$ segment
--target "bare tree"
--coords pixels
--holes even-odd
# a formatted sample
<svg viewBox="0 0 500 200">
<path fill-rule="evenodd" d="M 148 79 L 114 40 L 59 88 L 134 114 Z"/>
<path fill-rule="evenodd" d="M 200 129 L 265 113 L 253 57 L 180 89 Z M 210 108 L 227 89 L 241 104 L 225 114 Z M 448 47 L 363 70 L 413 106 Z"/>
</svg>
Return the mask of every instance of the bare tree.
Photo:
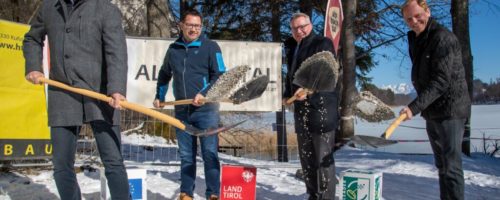
<svg viewBox="0 0 500 200">
<path fill-rule="evenodd" d="M 41 3 L 41 0 L 0 0 L 0 19 L 4 19 L 10 21 L 28 24 L 30 20 L 36 13 L 37 8 L 38 8 Z"/>
<path fill-rule="evenodd" d="M 301 12 L 306 14 L 312 17 L 313 9 L 313 5 L 311 1 L 309 0 L 300 0 L 299 2 L 300 10 Z"/>
<path fill-rule="evenodd" d="M 179 0 L 179 11 L 180 15 L 179 16 L 183 13 L 188 9 L 189 9 L 189 1 L 187 0 Z"/>
<path fill-rule="evenodd" d="M 146 5 L 147 7 L 147 14 L 148 36 L 151 37 L 155 37 L 172 38 L 172 32 L 175 32 L 175 20 L 173 16 L 172 12 L 170 8 L 170 4 L 168 0 L 148 0 Z"/>
<path fill-rule="evenodd" d="M 451 5 L 452 25 L 454 34 L 456 35 L 460 43 L 462 52 L 462 61 L 465 69 L 466 79 L 468 87 L 469 95 L 472 102 L 473 98 L 473 61 L 472 63 L 473 58 L 471 52 L 470 42 L 469 25 L 469 0 L 452 0 Z M 465 127 L 464 138 L 462 145 L 462 152 L 468 156 L 470 156 L 470 122 L 471 116 L 469 115 L 466 121 Z"/>
<path fill-rule="evenodd" d="M 280 29 L 281 25 L 280 14 L 280 3 L 284 0 L 273 0 L 276 2 L 271 3 L 271 16 L 272 14 L 271 21 L 271 29 L 272 41 L 276 42 L 280 42 L 281 40 L 281 36 Z"/>
<path fill-rule="evenodd" d="M 355 27 L 354 20 L 356 15 L 356 11 L 358 0 L 345 0 L 341 3 L 343 4 L 344 17 L 342 33 L 342 38 L 341 42 L 342 50 L 343 79 L 342 81 L 343 87 L 341 102 L 341 120 L 340 124 L 341 128 L 341 137 L 343 138 L 348 137 L 354 135 L 354 115 L 352 107 L 352 104 L 357 93 L 355 86 L 356 78 L 356 62 L 355 45 L 354 43 L 356 39 L 354 32 L 355 32 Z"/>
<path fill-rule="evenodd" d="M 178 33 L 175 23 L 175 19 L 172 13 L 171 5 L 169 0 L 111 0 L 121 10 L 123 17 L 122 21 L 124 29 L 127 35 L 132 36 L 140 36 L 161 37 L 168 38 Z"/>
</svg>

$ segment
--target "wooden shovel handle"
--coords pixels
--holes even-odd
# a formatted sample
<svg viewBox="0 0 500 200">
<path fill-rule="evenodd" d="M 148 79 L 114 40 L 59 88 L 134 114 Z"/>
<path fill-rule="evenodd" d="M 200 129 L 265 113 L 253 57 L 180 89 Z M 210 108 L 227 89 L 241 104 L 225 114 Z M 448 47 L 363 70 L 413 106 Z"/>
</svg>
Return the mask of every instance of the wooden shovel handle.
<svg viewBox="0 0 500 200">
<path fill-rule="evenodd" d="M 287 98 L 286 104 L 288 105 L 294 102 L 297 98 L 297 96 L 301 96 L 308 93 L 310 91 L 307 89 L 302 90 L 301 93 L 300 91 L 298 95 L 295 95 L 288 99 Z"/>
<path fill-rule="evenodd" d="M 398 117 L 395 121 L 393 121 L 383 134 L 380 136 L 382 137 L 386 139 L 387 139 L 391 136 L 394 131 L 399 125 L 407 116 L 407 115 L 408 114 L 404 113 Z"/>
<path fill-rule="evenodd" d="M 160 105 L 160 106 L 179 105 L 187 105 L 192 104 L 193 99 L 186 99 L 182 100 L 172 101 L 165 102 L 161 102 Z M 224 99 L 216 101 L 212 100 L 202 99 L 199 101 L 204 104 L 205 103 L 214 102 L 218 102 L 233 103 L 235 103 L 228 99 Z"/>
<path fill-rule="evenodd" d="M 186 130 L 186 127 L 181 121 L 177 119 L 157 111 L 144 107 L 140 105 L 125 101 L 119 101 L 120 105 L 125 108 L 147 115 L 160 120 L 164 122 L 172 125 L 182 130 Z M 70 91 L 76 93 L 103 101 L 108 102 L 111 100 L 111 97 L 92 91 L 79 88 L 72 87 L 62 83 L 44 78 L 39 78 L 39 81 L 47 84 L 53 86 Z"/>
<path fill-rule="evenodd" d="M 173 101 L 161 102 L 160 105 L 162 106 L 175 105 L 173 106 L 178 105 L 187 105 L 192 104 L 193 99 L 184 99 L 182 100 Z"/>
</svg>

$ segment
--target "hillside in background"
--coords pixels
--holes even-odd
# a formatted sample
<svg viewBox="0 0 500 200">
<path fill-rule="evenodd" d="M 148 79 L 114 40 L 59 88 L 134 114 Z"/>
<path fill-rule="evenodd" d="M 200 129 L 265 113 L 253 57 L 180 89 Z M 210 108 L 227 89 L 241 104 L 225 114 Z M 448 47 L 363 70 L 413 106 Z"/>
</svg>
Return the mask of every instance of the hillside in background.
<svg viewBox="0 0 500 200">
<path fill-rule="evenodd" d="M 382 85 L 380 88 L 372 84 L 368 83 L 361 87 L 361 91 L 367 90 L 374 94 L 374 95 L 385 103 L 392 106 L 397 106 L 406 105 L 412 101 L 416 96 L 416 92 L 414 88 L 411 84 L 404 83 L 388 85 Z M 490 80 L 488 84 L 479 79 L 475 79 L 473 83 L 473 104 L 500 104 L 500 77 L 495 80 Z"/>
<path fill-rule="evenodd" d="M 369 91 L 386 104 L 392 106 L 397 106 L 406 105 L 417 96 L 414 88 L 409 84 L 404 83 L 392 85 L 385 85 L 380 88 L 373 84 L 367 83 L 361 87 L 361 91 Z"/>
</svg>

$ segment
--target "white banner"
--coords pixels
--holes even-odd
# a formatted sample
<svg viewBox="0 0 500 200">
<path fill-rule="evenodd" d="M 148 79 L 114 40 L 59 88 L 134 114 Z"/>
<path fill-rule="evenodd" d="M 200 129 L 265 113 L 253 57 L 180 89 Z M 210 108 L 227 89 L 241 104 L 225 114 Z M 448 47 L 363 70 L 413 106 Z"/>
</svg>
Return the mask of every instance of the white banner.
<svg viewBox="0 0 500 200">
<path fill-rule="evenodd" d="M 282 48 L 280 43 L 228 41 L 216 41 L 221 48 L 225 64 L 227 70 L 238 65 L 248 65 L 252 68 L 247 74 L 245 80 L 249 80 L 259 75 L 264 74 L 269 76 L 270 82 L 266 90 L 261 97 L 238 105 L 234 105 L 229 103 L 221 103 L 221 111 L 277 111 L 281 109 L 281 82 Z M 145 38 L 127 38 L 128 66 L 128 79 L 127 100 L 151 108 L 155 96 L 158 74 L 168 47 L 174 40 L 155 39 Z M 166 101 L 173 101 L 174 99 L 171 84 L 169 86 Z M 167 109 L 172 109 L 172 107 L 167 107 Z"/>
</svg>

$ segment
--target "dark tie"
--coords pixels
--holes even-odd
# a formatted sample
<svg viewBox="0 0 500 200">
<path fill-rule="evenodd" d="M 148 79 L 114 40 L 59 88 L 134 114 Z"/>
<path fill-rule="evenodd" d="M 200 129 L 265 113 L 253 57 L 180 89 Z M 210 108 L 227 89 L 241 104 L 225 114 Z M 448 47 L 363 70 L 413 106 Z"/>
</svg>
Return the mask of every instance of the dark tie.
<svg viewBox="0 0 500 200">
<path fill-rule="evenodd" d="M 296 64 L 297 66 L 297 62 L 298 52 L 300 47 L 300 43 L 298 43 L 294 51 L 292 62 L 291 67 L 292 70 L 290 71 L 294 72 L 297 69 Z"/>
</svg>

